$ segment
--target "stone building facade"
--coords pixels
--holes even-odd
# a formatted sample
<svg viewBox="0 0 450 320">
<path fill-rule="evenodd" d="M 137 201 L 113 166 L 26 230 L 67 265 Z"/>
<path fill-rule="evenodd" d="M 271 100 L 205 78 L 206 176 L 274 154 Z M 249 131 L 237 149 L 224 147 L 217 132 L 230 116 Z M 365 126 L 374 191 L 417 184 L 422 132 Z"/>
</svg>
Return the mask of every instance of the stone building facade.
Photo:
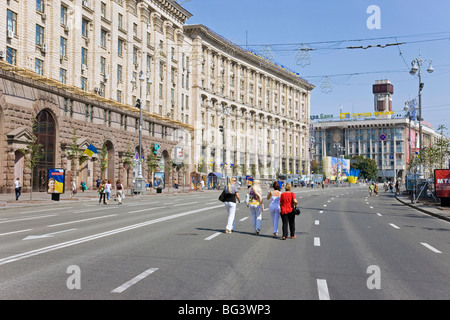
<svg viewBox="0 0 450 320">
<path fill-rule="evenodd" d="M 0 65 L 1 69 L 0 94 L 0 192 L 12 191 L 13 180 L 18 177 L 24 181 L 24 189 L 29 190 L 31 173 L 20 149 L 25 148 L 35 133 L 47 152 L 33 173 L 34 190 L 43 190 L 46 178 L 46 168 L 59 167 L 66 169 L 66 183 L 73 176 L 78 182 L 85 181 L 90 189 L 99 176 L 113 180 L 120 179 L 132 184 L 132 159 L 138 150 L 140 118 L 136 102 L 141 101 L 143 113 L 142 130 L 143 158 L 153 154 L 155 143 L 159 145 L 157 156 L 157 170 L 164 170 L 174 176 L 168 163 L 188 162 L 193 127 L 188 107 L 190 91 L 185 58 L 190 50 L 189 38 L 183 35 L 183 24 L 192 15 L 172 0 L 148 0 L 144 1 L 122 0 L 30 0 L 26 1 L 8 0 L 0 11 Z M 99 154 L 80 164 L 74 164 L 70 152 L 74 137 L 78 147 L 83 150 L 91 143 L 99 150 L 106 144 L 107 156 L 106 167 L 102 173 Z M 184 158 L 177 157 L 175 146 L 183 148 Z M 38 130 L 32 129 L 36 119 Z M 144 174 L 149 167 L 144 162 Z"/>
<path fill-rule="evenodd" d="M 222 172 L 227 175 L 252 174 L 264 178 L 275 177 L 276 173 L 298 173 L 309 170 L 308 156 L 310 92 L 314 87 L 294 73 L 235 45 L 202 25 L 190 26 L 184 25 L 192 15 L 173 0 L 7 0 L 0 10 L 0 192 L 13 192 L 13 179 L 20 178 L 24 183 L 24 190 L 45 190 L 48 168 L 62 168 L 66 170 L 66 183 L 73 177 L 79 184 L 82 180 L 92 189 L 98 177 L 123 181 L 131 188 L 133 180 L 133 160 L 139 149 L 139 132 L 142 132 L 142 158 L 156 154 L 156 171 L 166 171 L 166 183 L 175 178 L 181 183 L 190 179 L 190 173 Z M 34 138 L 44 146 L 45 154 L 32 173 L 27 161 L 30 156 L 22 153 Z M 83 150 L 92 143 L 100 152 L 87 159 L 78 159 L 76 150 Z M 154 166 L 144 162 L 144 179 L 151 180 L 149 169 Z M 140 105 L 143 117 L 140 122 Z"/>
<path fill-rule="evenodd" d="M 195 141 L 202 141 L 194 146 L 193 154 L 194 162 L 202 173 L 219 172 L 225 175 L 253 175 L 257 177 L 270 179 L 275 178 L 277 173 L 289 173 L 294 174 L 309 171 L 308 150 L 310 107 L 310 92 L 314 87 L 296 74 L 230 42 L 203 25 L 187 25 L 184 32 L 192 38 L 192 52 L 191 56 L 193 80 L 192 96 L 197 107 L 194 111 Z"/>
</svg>

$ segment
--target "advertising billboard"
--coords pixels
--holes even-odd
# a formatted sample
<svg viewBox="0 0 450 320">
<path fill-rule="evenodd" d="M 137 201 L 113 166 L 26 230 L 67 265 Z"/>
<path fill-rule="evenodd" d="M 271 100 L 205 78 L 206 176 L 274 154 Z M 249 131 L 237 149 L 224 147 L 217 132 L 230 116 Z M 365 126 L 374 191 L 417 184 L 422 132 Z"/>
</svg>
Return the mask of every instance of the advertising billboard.
<svg viewBox="0 0 450 320">
<path fill-rule="evenodd" d="M 450 170 L 446 169 L 436 169 L 434 173 L 435 173 L 435 181 L 436 197 L 441 198 L 450 198 Z"/>
<path fill-rule="evenodd" d="M 60 169 L 54 168 L 52 169 L 48 169 L 48 186 L 47 193 L 50 194 L 63 194 L 65 189 L 65 169 Z"/>
</svg>

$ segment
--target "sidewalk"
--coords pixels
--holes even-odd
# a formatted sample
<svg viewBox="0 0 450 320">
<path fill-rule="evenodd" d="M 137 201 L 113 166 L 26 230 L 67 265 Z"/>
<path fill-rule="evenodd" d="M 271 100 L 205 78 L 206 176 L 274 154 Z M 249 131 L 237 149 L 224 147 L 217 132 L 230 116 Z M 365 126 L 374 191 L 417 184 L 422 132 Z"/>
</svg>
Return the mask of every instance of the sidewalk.
<svg viewBox="0 0 450 320">
<path fill-rule="evenodd" d="M 45 192 L 40 192 L 34 191 L 32 194 L 32 200 L 30 200 L 30 193 L 22 193 L 18 201 L 15 200 L 15 193 L 6 193 L 0 194 L 0 210 L 6 208 L 10 208 L 27 207 L 54 204 L 58 204 L 77 203 L 81 201 L 98 201 L 99 195 L 97 190 L 88 190 L 84 192 L 78 191 L 73 198 L 70 198 L 70 191 L 60 195 L 60 201 L 51 201 L 52 195 Z M 183 191 L 182 187 L 178 189 L 170 188 L 170 190 L 164 189 L 162 193 L 157 194 L 155 189 L 148 190 L 146 194 L 142 196 L 140 195 L 134 195 L 130 194 L 130 190 L 126 190 L 126 195 L 125 199 L 132 197 L 135 198 L 141 197 L 164 196 L 175 196 L 178 194 L 196 193 L 202 191 L 191 191 L 186 187 Z M 113 190 L 111 196 L 113 202 L 116 194 L 116 190 Z"/>
<path fill-rule="evenodd" d="M 401 203 L 409 206 L 425 213 L 450 222 L 450 207 L 440 207 L 440 203 L 430 202 L 416 202 L 415 204 L 411 203 L 411 200 L 408 195 L 405 194 L 395 195 L 395 198 Z"/>
</svg>

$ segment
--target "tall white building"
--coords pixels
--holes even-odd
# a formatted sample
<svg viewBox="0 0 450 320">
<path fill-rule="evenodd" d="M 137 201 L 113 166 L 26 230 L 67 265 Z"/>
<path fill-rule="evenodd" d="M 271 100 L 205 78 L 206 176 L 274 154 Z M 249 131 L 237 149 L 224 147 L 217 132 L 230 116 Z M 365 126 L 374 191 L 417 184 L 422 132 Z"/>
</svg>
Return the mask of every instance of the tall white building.
<svg viewBox="0 0 450 320">
<path fill-rule="evenodd" d="M 230 42 L 203 25 L 189 25 L 184 28 L 185 32 L 192 40 L 192 52 L 190 56 L 192 68 L 192 92 L 194 109 L 195 145 L 193 151 L 194 161 L 203 173 L 218 172 L 228 175 L 239 175 L 252 174 L 258 177 L 269 178 L 275 177 L 277 173 L 299 173 L 309 168 L 308 149 L 310 106 L 310 92 L 314 87 L 296 74 L 281 67 Z"/>
</svg>

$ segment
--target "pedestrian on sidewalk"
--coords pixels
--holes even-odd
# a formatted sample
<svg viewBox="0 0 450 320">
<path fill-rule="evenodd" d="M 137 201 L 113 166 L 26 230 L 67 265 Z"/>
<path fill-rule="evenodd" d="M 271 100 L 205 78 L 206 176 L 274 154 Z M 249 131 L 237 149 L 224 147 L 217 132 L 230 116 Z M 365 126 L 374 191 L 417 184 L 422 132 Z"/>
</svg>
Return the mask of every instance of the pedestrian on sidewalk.
<svg viewBox="0 0 450 320">
<path fill-rule="evenodd" d="M 261 229 L 262 213 L 264 209 L 263 208 L 262 190 L 261 189 L 259 180 L 254 180 L 252 186 L 249 191 L 249 206 L 252 218 L 252 221 L 256 234 L 259 234 Z"/>
<path fill-rule="evenodd" d="M 16 201 L 18 201 L 21 194 L 22 187 L 22 183 L 21 183 L 19 178 L 17 178 L 14 182 L 15 187 L 15 191 Z"/>
<path fill-rule="evenodd" d="M 105 197 L 106 196 L 105 192 L 105 188 L 106 180 L 102 180 L 100 184 L 99 185 L 98 189 L 99 193 L 99 204 L 101 204 L 103 198 L 103 204 L 106 204 Z"/>
<path fill-rule="evenodd" d="M 231 233 L 235 228 L 235 221 L 236 203 L 236 199 L 240 204 L 240 198 L 238 193 L 238 189 L 236 185 L 236 178 L 228 177 L 227 184 L 224 189 L 225 194 L 225 198 L 224 202 L 228 215 L 227 223 L 225 233 Z"/>
<path fill-rule="evenodd" d="M 285 187 L 286 192 L 283 192 L 280 197 L 280 214 L 282 222 L 282 232 L 283 230 L 282 240 L 286 240 L 288 233 L 288 225 L 291 235 L 291 239 L 296 239 L 295 232 L 295 214 L 292 208 L 298 204 L 295 194 L 291 192 L 291 188 L 292 188 L 289 182 Z"/>
<path fill-rule="evenodd" d="M 379 192 L 378 183 L 375 183 L 374 186 L 374 191 L 377 198 Z"/>
<path fill-rule="evenodd" d="M 106 198 L 106 204 L 109 204 L 109 199 L 110 201 L 112 186 L 111 181 L 112 180 L 108 179 L 105 185 L 105 189 L 103 190 L 105 190 Z"/>
<path fill-rule="evenodd" d="M 122 185 L 120 180 L 117 180 L 116 183 L 116 195 L 118 203 L 118 205 L 120 205 L 122 204 L 123 192 L 123 185 Z"/>
<path fill-rule="evenodd" d="M 77 192 L 77 187 L 75 181 L 74 177 L 73 179 L 72 177 L 71 184 L 71 191 L 70 198 L 73 198 L 74 196 Z"/>
<path fill-rule="evenodd" d="M 281 193 L 280 188 L 278 182 L 274 182 L 272 186 L 274 190 L 269 192 L 266 199 L 270 200 L 269 210 L 271 215 L 273 227 L 273 236 L 274 238 L 278 236 L 278 228 L 280 217 L 280 199 Z"/>
</svg>

